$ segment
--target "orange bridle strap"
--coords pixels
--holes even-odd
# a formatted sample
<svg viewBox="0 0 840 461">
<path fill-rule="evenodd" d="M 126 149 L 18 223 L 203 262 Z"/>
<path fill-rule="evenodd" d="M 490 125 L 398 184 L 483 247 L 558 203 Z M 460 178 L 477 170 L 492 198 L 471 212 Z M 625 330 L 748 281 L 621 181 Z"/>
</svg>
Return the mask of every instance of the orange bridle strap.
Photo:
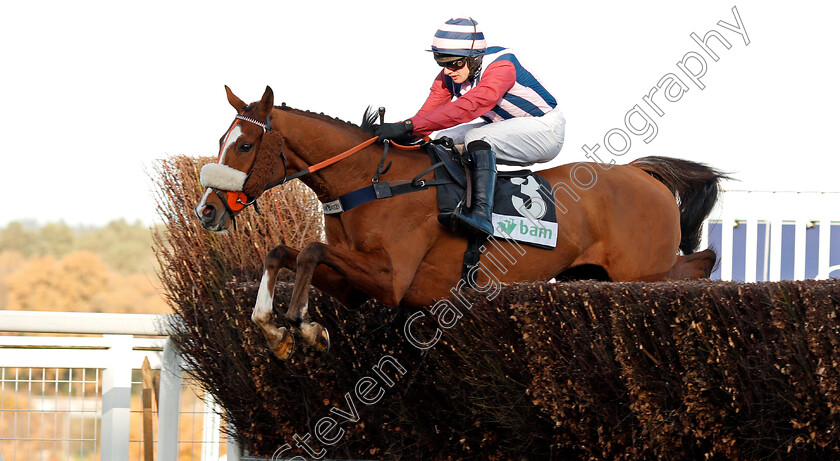
<svg viewBox="0 0 840 461">
<path fill-rule="evenodd" d="M 358 145 L 333 157 L 312 165 L 305 169 L 291 175 L 286 176 L 282 179 L 267 185 L 264 190 L 269 190 L 290 180 L 299 178 L 306 175 L 327 167 L 347 158 L 357 153 L 376 142 L 379 137 L 373 137 Z M 393 145 L 398 148 L 405 150 L 417 150 L 421 148 L 421 145 L 411 146 L 404 146 L 388 141 Z M 283 155 L 283 163 L 285 169 L 286 161 Z"/>
<path fill-rule="evenodd" d="M 305 170 L 305 174 L 312 173 L 345 159 L 359 152 L 365 148 L 373 144 L 379 138 L 373 137 L 354 147 L 342 153 L 318 163 L 311 165 Z M 397 144 L 390 140 L 390 144 L 398 148 L 405 150 L 416 150 L 420 149 L 421 145 L 409 146 L 405 146 Z"/>
<path fill-rule="evenodd" d="M 336 163 L 355 154 L 374 143 L 378 137 L 374 137 L 342 153 L 323 161 L 310 166 L 306 170 L 309 174 L 319 170 Z"/>
<path fill-rule="evenodd" d="M 422 144 L 418 144 L 409 146 L 406 146 L 398 144 L 391 140 L 390 144 L 402 150 L 418 150 L 423 146 Z M 429 138 L 425 136 L 424 135 L 423 139 L 427 144 L 430 140 L 430 138 Z"/>
</svg>

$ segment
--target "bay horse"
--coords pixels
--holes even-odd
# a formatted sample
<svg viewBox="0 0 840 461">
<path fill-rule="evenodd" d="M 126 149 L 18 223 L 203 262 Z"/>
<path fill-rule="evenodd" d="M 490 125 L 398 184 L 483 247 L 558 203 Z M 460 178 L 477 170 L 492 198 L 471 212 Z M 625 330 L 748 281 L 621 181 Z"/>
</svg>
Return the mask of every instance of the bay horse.
<svg viewBox="0 0 840 461">
<path fill-rule="evenodd" d="M 475 276 L 476 287 L 487 287 L 493 282 L 543 281 L 594 268 L 610 281 L 650 281 L 708 277 L 717 257 L 711 249 L 696 253 L 701 225 L 717 199 L 719 180 L 727 176 L 700 163 L 664 157 L 645 157 L 624 165 L 588 164 L 598 177 L 593 186 L 572 193 L 557 191 L 558 240 L 555 249 L 526 248 L 505 239 L 494 239 L 495 258 L 488 251 L 483 254 L 498 267 L 501 260 L 510 263 L 491 278 L 487 269 Z M 313 285 L 352 309 L 372 297 L 387 305 L 414 308 L 430 306 L 463 288 L 462 269 L 467 237 L 450 231 L 439 223 L 436 187 L 429 187 L 415 192 L 369 202 L 340 214 L 324 216 L 327 243 L 313 242 L 298 250 L 281 244 L 266 254 L 264 270 L 252 319 L 262 328 L 270 349 L 281 359 L 289 358 L 294 346 L 293 332 L 284 327 L 277 328 L 271 321 L 276 276 L 283 266 L 296 272 L 293 295 L 284 318 L 300 331 L 307 343 L 319 350 L 329 350 L 329 335 L 325 328 L 309 318 L 308 289 Z M 254 201 L 270 186 L 298 176 L 326 204 L 349 192 L 368 187 L 383 157 L 383 145 L 372 138 L 375 116 L 369 109 L 361 127 L 315 113 L 274 105 L 274 93 L 268 86 L 260 100 L 247 105 L 226 86 L 227 100 L 237 112 L 235 120 L 220 141 L 219 163 L 203 166 L 201 177 L 206 190 L 194 210 L 205 230 L 224 232 L 243 208 Z M 433 165 L 426 153 L 392 148 L 388 156 L 393 165 L 383 176 L 392 183 L 407 182 Z M 568 184 L 575 165 L 564 165 L 539 172 L 552 184 Z"/>
</svg>

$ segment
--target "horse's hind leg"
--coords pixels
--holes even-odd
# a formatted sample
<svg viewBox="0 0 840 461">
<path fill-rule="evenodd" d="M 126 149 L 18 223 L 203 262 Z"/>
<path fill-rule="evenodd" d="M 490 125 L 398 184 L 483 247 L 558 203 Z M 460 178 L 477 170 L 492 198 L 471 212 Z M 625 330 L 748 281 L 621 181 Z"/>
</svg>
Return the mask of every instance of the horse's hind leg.
<svg viewBox="0 0 840 461">
<path fill-rule="evenodd" d="M 676 260 L 670 271 L 662 272 L 626 280 L 629 281 L 652 282 L 668 280 L 679 280 L 709 278 L 714 267 L 717 257 L 715 253 L 711 248 L 703 251 L 684 256 L 680 255 L 676 256 Z"/>
<path fill-rule="evenodd" d="M 717 258 L 716 253 L 711 249 L 707 249 L 703 251 L 684 256 L 678 256 L 677 261 L 672 269 L 668 272 L 667 279 L 671 280 L 690 279 L 708 278 L 710 277 Z"/>
</svg>

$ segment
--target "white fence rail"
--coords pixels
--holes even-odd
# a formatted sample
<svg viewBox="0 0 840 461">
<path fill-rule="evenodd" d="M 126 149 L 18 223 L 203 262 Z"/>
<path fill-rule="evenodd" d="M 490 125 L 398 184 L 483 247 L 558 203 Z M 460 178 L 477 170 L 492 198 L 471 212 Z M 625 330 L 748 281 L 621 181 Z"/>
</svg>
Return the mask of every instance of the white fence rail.
<svg viewBox="0 0 840 461">
<path fill-rule="evenodd" d="M 753 282 L 758 280 L 773 281 L 788 279 L 802 280 L 806 278 L 806 267 L 816 266 L 816 273 L 813 278 L 826 279 L 835 271 L 840 270 L 840 257 L 835 256 L 835 264 L 831 264 L 831 254 L 840 255 L 840 237 L 832 238 L 832 223 L 840 224 L 840 192 L 790 192 L 726 191 L 704 226 L 702 248 L 706 248 L 711 242 L 718 251 L 720 260 L 720 279 Z M 807 236 L 809 228 L 819 236 L 809 245 Z M 742 268 L 744 273 L 738 277 L 733 277 L 735 268 Z M 791 265 L 793 272 L 783 278 L 783 268 L 790 269 Z M 719 241 L 712 242 L 711 236 L 720 232 Z"/>
<path fill-rule="evenodd" d="M 43 402 L 48 386 L 68 385 L 65 394 L 80 393 L 86 401 L 92 397 L 100 399 L 86 411 L 99 419 L 99 424 L 86 436 L 69 438 L 78 442 L 78 454 L 67 448 L 66 459 L 100 459 L 104 461 L 125 461 L 130 459 L 130 435 L 132 371 L 141 368 L 144 358 L 148 358 L 152 368 L 160 370 L 160 384 L 156 460 L 179 460 L 179 420 L 181 412 L 182 379 L 183 363 L 165 332 L 168 316 L 127 314 L 99 314 L 56 312 L 29 312 L 0 310 L 0 332 L 16 334 L 47 333 L 51 336 L 0 336 L 0 416 L 11 412 L 11 418 L 0 419 L 0 448 L 7 443 L 17 444 L 21 439 L 16 429 L 22 413 L 27 412 L 26 425 L 30 424 L 32 409 L 20 409 L 8 403 L 21 385 L 30 387 L 26 391 L 33 394 Z M 205 402 L 202 425 L 202 461 L 219 461 L 220 425 L 217 406 L 209 397 Z M 21 457 L 17 456 L 17 446 L 12 451 L 17 459 L 58 459 L 48 456 L 43 444 L 65 439 L 55 434 L 51 437 L 37 438 L 42 448 L 33 454 L 28 447 Z M 46 379 L 40 370 L 70 370 L 71 379 Z M 239 459 L 237 448 L 229 438 L 226 459 L 230 461 Z M 73 369 L 84 375 L 89 369 L 94 378 L 72 379 Z M 10 437 L 4 436 L 4 422 L 16 432 Z M 29 370 L 25 380 L 17 375 L 19 369 Z M 85 396 L 85 389 L 91 386 L 99 387 Z M 84 445 L 87 441 L 93 443 L 92 453 Z M 16 376 L 5 376 L 8 370 L 15 370 Z M 59 400 L 57 393 L 46 400 Z M 9 454 L 6 449 L 6 461 L 12 461 Z"/>
</svg>

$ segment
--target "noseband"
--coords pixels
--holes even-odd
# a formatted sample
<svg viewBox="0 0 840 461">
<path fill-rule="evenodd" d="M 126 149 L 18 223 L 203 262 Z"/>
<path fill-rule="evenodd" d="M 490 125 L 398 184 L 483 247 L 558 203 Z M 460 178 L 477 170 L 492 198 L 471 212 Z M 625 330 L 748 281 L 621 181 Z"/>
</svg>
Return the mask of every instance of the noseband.
<svg viewBox="0 0 840 461">
<path fill-rule="evenodd" d="M 270 130 L 270 116 L 263 122 L 239 113 L 235 118 L 224 139 L 220 150 L 218 163 L 208 164 L 202 168 L 200 182 L 205 187 L 212 188 L 224 205 L 232 220 L 235 213 L 250 205 L 254 205 L 256 212 L 260 213 L 256 203 L 256 198 L 250 199 L 243 191 L 244 187 L 255 168 L 259 154 L 257 150 L 251 170 L 246 173 L 227 166 L 222 163 L 228 143 L 228 139 L 237 125 L 242 121 L 254 124 L 262 128 L 263 134 Z M 249 108 L 245 107 L 243 112 Z"/>
</svg>

